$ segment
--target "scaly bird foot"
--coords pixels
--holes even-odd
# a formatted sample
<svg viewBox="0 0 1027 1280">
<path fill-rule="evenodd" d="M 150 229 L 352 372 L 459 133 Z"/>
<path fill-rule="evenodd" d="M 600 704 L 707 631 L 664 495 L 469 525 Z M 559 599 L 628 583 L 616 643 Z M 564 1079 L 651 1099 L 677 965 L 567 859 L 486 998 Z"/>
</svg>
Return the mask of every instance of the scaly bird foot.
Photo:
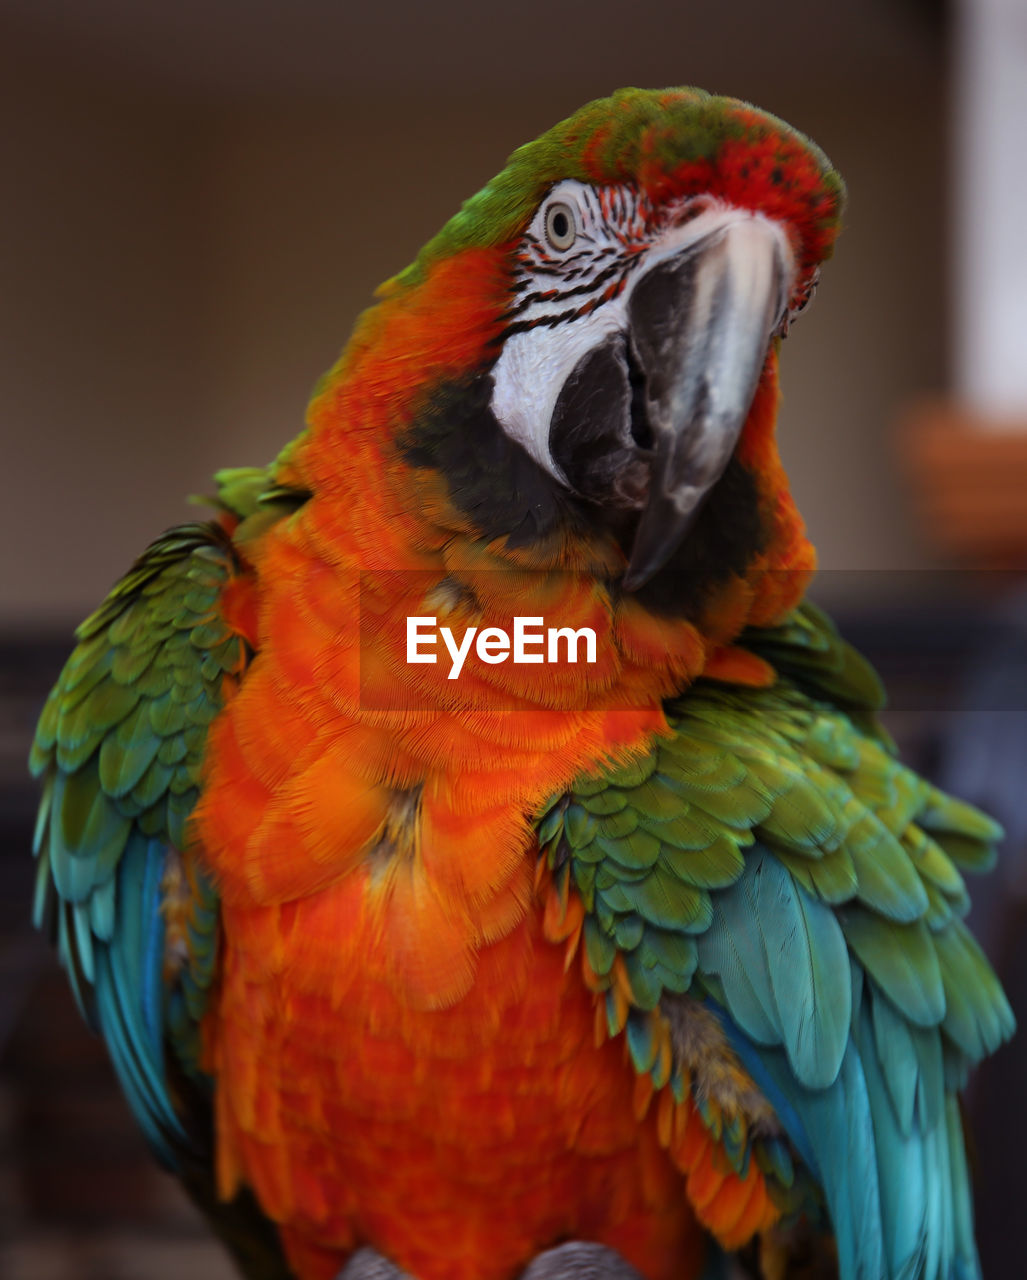
<svg viewBox="0 0 1027 1280">
<path fill-rule="evenodd" d="M 403 1272 L 382 1255 L 367 1246 L 355 1252 L 336 1280 L 413 1280 L 407 1273 Z"/>
<path fill-rule="evenodd" d="M 571 1242 L 541 1253 L 521 1275 L 520 1280 L 643 1280 L 638 1272 L 614 1251 L 599 1244 L 580 1242 Z"/>
<path fill-rule="evenodd" d="M 541 1253 L 520 1276 L 518 1280 L 641 1280 L 640 1275 L 615 1252 L 601 1245 L 581 1242 L 571 1242 Z M 413 1280 L 409 1275 L 372 1249 L 364 1247 L 353 1254 L 338 1280 Z"/>
</svg>

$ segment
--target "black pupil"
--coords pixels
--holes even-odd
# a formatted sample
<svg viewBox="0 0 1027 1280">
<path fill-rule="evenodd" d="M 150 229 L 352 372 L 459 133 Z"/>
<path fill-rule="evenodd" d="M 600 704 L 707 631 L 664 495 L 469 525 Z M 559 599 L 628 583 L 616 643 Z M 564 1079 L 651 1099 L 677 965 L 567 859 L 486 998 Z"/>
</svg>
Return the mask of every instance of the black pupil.
<svg viewBox="0 0 1027 1280">
<path fill-rule="evenodd" d="M 566 213 L 557 210 L 553 215 L 551 224 L 553 235 L 558 239 L 562 239 L 567 236 L 569 229 L 569 222 Z"/>
</svg>

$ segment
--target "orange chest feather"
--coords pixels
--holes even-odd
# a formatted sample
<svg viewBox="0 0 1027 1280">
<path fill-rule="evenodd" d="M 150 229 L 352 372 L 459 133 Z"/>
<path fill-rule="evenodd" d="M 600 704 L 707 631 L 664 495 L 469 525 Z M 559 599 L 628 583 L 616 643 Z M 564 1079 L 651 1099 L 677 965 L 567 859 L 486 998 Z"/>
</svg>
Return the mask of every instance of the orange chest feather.
<svg viewBox="0 0 1027 1280">
<path fill-rule="evenodd" d="M 196 815 L 196 831 L 226 906 L 267 908 L 311 899 L 356 876 L 366 890 L 347 899 L 385 957 L 393 990 L 412 1007 L 443 1008 L 469 993 L 481 948 L 507 935 L 524 919 L 531 892 L 532 817 L 580 772 L 644 748 L 666 726 L 659 699 L 703 667 L 705 643 L 690 624 L 653 621 L 631 604 L 614 616 L 598 587 L 585 577 L 525 575 L 535 596 L 464 545 L 423 553 L 416 568 L 366 573 L 335 503 L 313 501 L 288 528 L 259 548 L 254 581 L 259 651 L 238 691 L 211 730 L 203 797 Z M 445 659 L 432 667 L 406 662 L 406 618 L 437 613 L 458 631 L 524 610 L 556 626 L 594 625 L 599 633 L 598 662 L 590 672 L 570 666 L 479 667 L 450 682 Z M 393 563 L 410 563 L 411 555 L 396 548 Z M 655 654 L 671 654 L 674 660 L 658 667 Z"/>
<path fill-rule="evenodd" d="M 253 570 L 228 605 L 247 622 L 258 654 L 210 733 L 194 835 L 221 893 L 224 941 L 218 1001 L 207 1020 L 208 1054 L 217 1082 L 219 1180 L 225 1193 L 244 1180 L 277 1222 L 300 1280 L 332 1280 L 353 1244 L 369 1240 L 424 1280 L 510 1280 L 533 1252 L 574 1234 L 610 1242 L 652 1279 L 693 1274 L 698 1249 L 679 1174 L 662 1148 L 652 1119 L 639 1123 L 633 1110 L 634 1075 L 619 1041 L 595 1041 L 593 997 L 576 966 L 564 972 L 563 951 L 542 939 L 532 818 L 577 776 L 646 749 L 666 727 L 660 700 L 711 666 L 725 678 L 761 681 L 767 675 L 716 645 L 736 632 L 753 606 L 753 590 L 740 580 L 723 606 L 723 636 L 705 637 L 690 622 L 654 618 L 629 597 L 616 602 L 587 574 L 531 575 L 524 589 L 473 540 L 432 538 L 376 510 L 388 501 L 388 480 L 371 469 L 364 473 L 368 501 L 355 507 L 317 497 L 250 551 Z M 595 625 L 599 637 L 597 670 L 483 668 L 464 683 L 447 683 L 446 669 L 406 665 L 402 641 L 405 616 L 430 612 L 429 604 L 481 625 L 503 610 L 542 616 L 553 626 Z M 409 568 L 367 571 L 366 546 L 385 563 Z"/>
<path fill-rule="evenodd" d="M 627 1255 L 651 1280 L 694 1275 L 702 1247 L 685 1200 L 683 1180 L 660 1145 L 652 1116 L 640 1124 L 632 1104 L 634 1075 L 620 1042 L 596 1042 L 592 1000 L 575 965 L 565 973 L 562 950 L 543 940 L 534 912 L 502 940 L 480 951 L 472 990 L 447 1009 L 415 1010 L 398 997 L 383 940 L 361 902 L 365 877 L 357 876 L 291 908 L 226 910 L 226 957 L 218 1016 L 211 1026 L 213 1063 L 218 1079 L 218 1134 L 223 1188 L 243 1177 L 279 1224 L 293 1265 L 303 1280 L 332 1280 L 351 1249 L 368 1241 L 422 1280 L 511 1280 L 533 1254 L 564 1238 L 602 1239 Z"/>
<path fill-rule="evenodd" d="M 620 1043 L 596 1043 L 593 1000 L 576 965 L 565 974 L 563 950 L 542 939 L 531 820 L 547 799 L 588 765 L 641 748 L 665 726 L 657 697 L 639 687 L 619 706 L 609 679 L 590 707 L 587 685 L 577 706 L 509 706 L 501 711 L 412 688 L 399 668 L 390 679 L 403 696 L 384 709 L 366 696 L 367 650 L 361 651 L 359 576 L 283 541 L 263 561 L 259 654 L 210 735 L 205 789 L 194 828 L 222 895 L 224 941 L 219 1000 L 207 1023 L 209 1058 L 217 1080 L 219 1183 L 225 1192 L 244 1180 L 279 1224 L 294 1266 L 303 1280 L 331 1280 L 354 1244 L 368 1239 L 425 1280 L 508 1280 L 536 1250 L 574 1234 L 608 1239 L 657 1279 L 676 1274 L 695 1248 L 681 1182 L 649 1123 L 641 1133 L 632 1106 L 634 1075 Z M 644 673 L 646 654 L 616 658 L 626 672 Z M 396 657 L 383 645 L 372 655 L 385 672 Z M 692 634 L 693 662 L 701 662 L 702 644 Z"/>
</svg>

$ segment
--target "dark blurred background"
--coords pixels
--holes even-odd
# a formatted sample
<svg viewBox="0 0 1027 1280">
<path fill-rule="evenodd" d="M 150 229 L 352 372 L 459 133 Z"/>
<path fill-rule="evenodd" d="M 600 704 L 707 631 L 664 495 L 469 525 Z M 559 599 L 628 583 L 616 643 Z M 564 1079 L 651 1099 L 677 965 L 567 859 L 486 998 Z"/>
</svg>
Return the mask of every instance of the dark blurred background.
<svg viewBox="0 0 1027 1280">
<path fill-rule="evenodd" d="M 1017 0 L 787 0 L 720 3 L 527 0 L 494 7 L 466 0 L 388 2 L 201 0 L 0 0 L 0 82 L 3 194 L 0 200 L 0 401 L 5 475 L 0 520 L 0 1275 L 36 1280 L 227 1279 L 230 1269 L 172 1182 L 154 1169 L 117 1095 L 101 1045 L 82 1028 L 48 949 L 28 928 L 34 795 L 23 769 L 33 722 L 80 620 L 157 531 L 190 515 L 182 496 L 204 491 L 216 466 L 264 463 L 299 429 L 311 383 L 331 363 L 375 285 L 408 263 L 424 240 L 524 142 L 584 102 L 620 86 L 690 83 L 758 102 L 816 138 L 846 177 L 851 195 L 844 233 L 811 312 L 792 330 L 783 355 L 782 450 L 824 567 L 817 592 L 884 672 L 894 695 L 888 721 L 915 765 L 998 812 L 1012 832 L 1001 870 L 983 894 L 977 927 L 1027 1021 L 1023 853 L 1027 838 L 1027 605 L 1020 596 L 1027 557 L 1027 381 L 1021 402 L 980 351 L 1010 362 L 985 327 L 1020 344 L 1012 365 L 1027 370 L 1027 325 L 1003 313 L 1002 289 L 1024 274 L 1022 207 L 1001 185 L 1023 162 L 1027 103 L 1010 74 L 1027 84 L 1027 9 Z M 1022 1193 L 1027 1051 L 1013 1044 L 985 1068 L 969 1098 L 978 1144 L 980 1230 L 986 1277 L 1024 1274 L 1014 1236 Z M 1003 122 L 994 165 L 979 140 L 997 114 Z M 1000 214 L 1013 208 L 1021 229 L 1011 252 Z"/>
</svg>

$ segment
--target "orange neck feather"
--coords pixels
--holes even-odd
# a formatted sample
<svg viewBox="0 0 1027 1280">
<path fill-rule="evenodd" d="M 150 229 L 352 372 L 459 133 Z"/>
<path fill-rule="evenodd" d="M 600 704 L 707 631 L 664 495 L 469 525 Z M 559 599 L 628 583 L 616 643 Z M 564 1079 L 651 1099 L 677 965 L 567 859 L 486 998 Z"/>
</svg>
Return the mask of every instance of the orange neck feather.
<svg viewBox="0 0 1027 1280">
<path fill-rule="evenodd" d="M 198 820 L 227 902 L 272 905 L 352 882 L 366 887 L 359 912 L 374 911 L 374 930 L 389 930 L 391 976 L 411 1002 L 434 1007 L 454 1001 L 471 986 L 478 948 L 515 928 L 532 897 L 531 818 L 577 775 L 648 749 L 653 736 L 668 731 L 660 703 L 703 673 L 751 684 L 771 674 L 728 647 L 745 624 L 769 622 L 798 600 L 812 567 L 812 551 L 791 501 L 773 438 L 778 396 L 776 352 L 769 357 L 738 451 L 755 475 L 769 541 L 744 575 L 726 581 L 695 620 L 658 616 L 614 585 L 623 556 L 613 542 L 568 531 L 557 544 L 510 549 L 502 539 L 485 542 L 448 500 L 442 476 L 404 464 L 392 447 L 433 385 L 479 366 L 502 309 L 501 255 L 477 250 L 439 265 L 415 293 L 394 293 L 362 319 L 354 339 L 312 406 L 309 431 L 292 453 L 288 467 L 313 496 L 292 518 L 277 525 L 253 547 L 259 659 L 215 732 L 212 770 Z M 542 617 L 546 626 L 594 629 L 598 640 L 596 665 L 467 663 L 458 681 L 448 679 L 449 659 L 440 641 L 435 666 L 406 662 L 406 618 L 433 614 L 459 638 L 468 626 L 510 628 L 515 615 Z M 279 726 L 273 741 L 259 726 Z"/>
</svg>

